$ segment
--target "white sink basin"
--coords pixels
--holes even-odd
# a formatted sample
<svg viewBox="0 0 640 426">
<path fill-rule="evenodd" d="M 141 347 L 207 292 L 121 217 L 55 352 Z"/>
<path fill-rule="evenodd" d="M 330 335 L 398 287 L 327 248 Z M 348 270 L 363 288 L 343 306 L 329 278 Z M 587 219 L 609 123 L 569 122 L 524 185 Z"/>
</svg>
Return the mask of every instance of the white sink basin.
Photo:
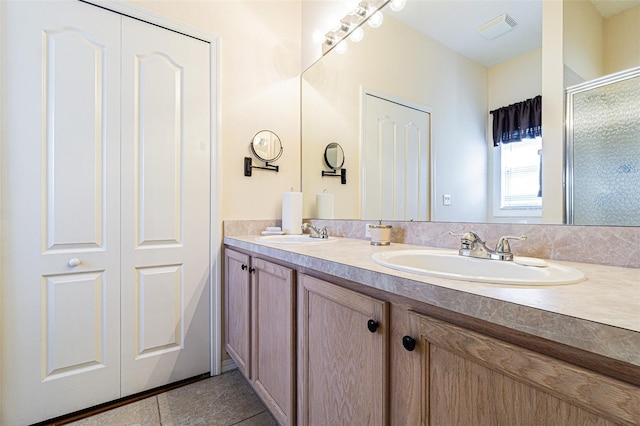
<svg viewBox="0 0 640 426">
<path fill-rule="evenodd" d="M 306 234 L 300 235 L 293 235 L 285 234 L 283 235 L 266 235 L 257 237 L 256 241 L 267 243 L 311 243 L 332 242 L 337 241 L 335 237 L 330 237 L 327 239 L 313 238 Z"/>
<path fill-rule="evenodd" d="M 449 250 L 417 250 L 409 250 L 387 251 L 375 253 L 372 257 L 373 261 L 379 264 L 393 269 L 437 277 L 476 282 L 519 285 L 533 285 L 537 286 L 569 284 L 577 283 L 586 279 L 585 274 L 576 269 L 562 265 L 539 259 L 516 257 L 514 261 L 503 261 L 480 259 L 460 256 L 457 251 Z"/>
</svg>

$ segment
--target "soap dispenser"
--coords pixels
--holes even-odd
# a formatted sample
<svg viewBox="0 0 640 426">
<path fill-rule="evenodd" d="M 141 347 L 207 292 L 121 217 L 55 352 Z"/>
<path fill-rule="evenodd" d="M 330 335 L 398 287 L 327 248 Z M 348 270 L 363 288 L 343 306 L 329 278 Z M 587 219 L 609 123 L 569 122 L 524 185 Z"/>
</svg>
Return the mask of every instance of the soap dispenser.
<svg viewBox="0 0 640 426">
<path fill-rule="evenodd" d="M 391 230 L 392 226 L 390 225 L 383 225 L 381 218 L 378 224 L 370 224 L 369 226 L 371 238 L 371 245 L 379 246 L 383 246 L 390 245 Z"/>
</svg>

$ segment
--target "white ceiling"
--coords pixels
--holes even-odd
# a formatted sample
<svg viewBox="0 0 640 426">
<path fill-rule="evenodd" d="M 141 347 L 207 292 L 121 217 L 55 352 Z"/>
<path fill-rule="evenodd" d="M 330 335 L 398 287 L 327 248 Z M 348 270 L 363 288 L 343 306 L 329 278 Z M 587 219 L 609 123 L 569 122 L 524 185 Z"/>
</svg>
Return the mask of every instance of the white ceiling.
<svg viewBox="0 0 640 426">
<path fill-rule="evenodd" d="M 487 67 L 491 67 L 542 46 L 542 0 L 407 0 L 407 6 L 400 12 L 386 12 L 403 22 L 465 56 Z M 492 40 L 487 40 L 477 32 L 475 28 L 504 13 L 510 15 L 518 23 L 512 30 Z M 601 15 L 606 18 L 629 8 L 640 5 L 640 0 L 591 0 Z"/>
<path fill-rule="evenodd" d="M 603 18 L 608 18 L 617 14 L 623 11 L 640 5 L 640 0 L 592 0 L 591 2 Z"/>
</svg>

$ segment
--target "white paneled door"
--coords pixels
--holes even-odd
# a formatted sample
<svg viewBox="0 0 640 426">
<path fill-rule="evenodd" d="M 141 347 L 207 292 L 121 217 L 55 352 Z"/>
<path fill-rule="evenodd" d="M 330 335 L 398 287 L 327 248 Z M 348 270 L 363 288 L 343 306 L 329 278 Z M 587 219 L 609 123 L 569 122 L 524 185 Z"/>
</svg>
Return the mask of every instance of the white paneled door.
<svg viewBox="0 0 640 426">
<path fill-rule="evenodd" d="M 122 202 L 122 388 L 123 396 L 209 371 L 209 193 L 210 189 L 209 102 L 209 48 L 208 43 L 124 17 L 122 31 Z"/>
<path fill-rule="evenodd" d="M 430 184 L 430 113 L 421 109 L 366 93 L 364 97 L 363 112 L 364 131 L 362 149 L 362 219 L 371 220 L 429 220 Z"/>
<path fill-rule="evenodd" d="M 41 421 L 209 371 L 209 351 L 210 125 L 209 44 L 78 1 L 32 2 L 5 1 L 0 4 L 2 20 L 2 396 L 0 424 L 22 425 Z"/>
</svg>

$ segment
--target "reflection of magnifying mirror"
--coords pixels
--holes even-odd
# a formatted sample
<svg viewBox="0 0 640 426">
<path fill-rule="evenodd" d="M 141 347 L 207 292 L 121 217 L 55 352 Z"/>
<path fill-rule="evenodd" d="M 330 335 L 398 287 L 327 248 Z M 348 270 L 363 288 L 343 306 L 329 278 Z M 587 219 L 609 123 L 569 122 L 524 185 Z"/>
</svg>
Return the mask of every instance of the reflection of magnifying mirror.
<svg viewBox="0 0 640 426">
<path fill-rule="evenodd" d="M 344 163 L 344 152 L 341 146 L 337 143 L 330 143 L 325 147 L 324 158 L 325 162 L 332 170 L 336 170 L 341 169 Z"/>
<path fill-rule="evenodd" d="M 250 146 L 253 153 L 257 158 L 265 162 L 272 162 L 278 159 L 282 154 L 283 150 L 280 138 L 274 133 L 268 130 L 264 130 L 257 133 L 253 138 Z"/>
<path fill-rule="evenodd" d="M 283 150 L 280 138 L 273 132 L 267 130 L 263 130 L 255 134 L 250 144 L 251 151 L 256 158 L 266 163 L 265 166 L 258 166 L 252 165 L 252 161 L 251 157 L 244 157 L 244 175 L 249 177 L 252 176 L 252 169 L 256 168 L 257 169 L 269 170 L 277 172 L 279 171 L 279 166 L 268 163 L 278 160 L 282 154 Z"/>
<path fill-rule="evenodd" d="M 337 143 L 333 142 L 328 144 L 325 149 L 324 154 L 324 160 L 326 164 L 332 171 L 322 171 L 322 176 L 330 176 L 341 177 L 341 184 L 346 184 L 346 171 L 343 167 L 345 159 L 344 152 L 341 146 Z M 337 170 L 341 170 L 338 174 Z"/>
</svg>

